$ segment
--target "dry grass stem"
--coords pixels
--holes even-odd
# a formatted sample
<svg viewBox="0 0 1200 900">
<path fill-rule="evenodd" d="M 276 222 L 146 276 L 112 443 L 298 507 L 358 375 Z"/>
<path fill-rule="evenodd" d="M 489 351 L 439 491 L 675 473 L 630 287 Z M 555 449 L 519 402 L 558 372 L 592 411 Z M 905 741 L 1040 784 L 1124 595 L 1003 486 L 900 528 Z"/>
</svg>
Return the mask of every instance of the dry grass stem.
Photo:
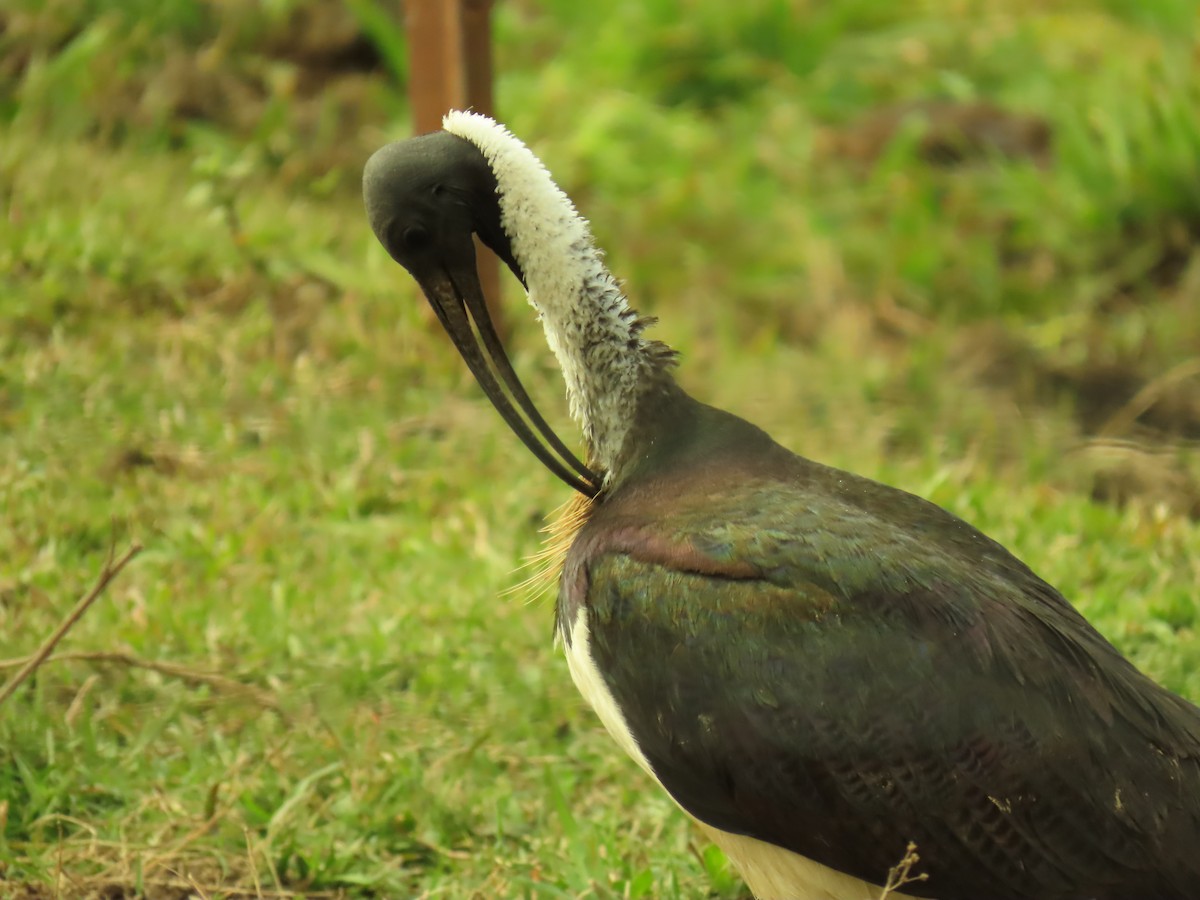
<svg viewBox="0 0 1200 900">
<path fill-rule="evenodd" d="M 82 651 L 58 654 L 38 659 L 38 665 L 47 662 L 85 662 L 120 665 L 152 671 L 190 683 L 205 685 L 223 693 L 239 694 L 247 697 L 259 705 L 274 712 L 282 714 L 280 704 L 270 692 L 256 686 L 214 673 L 195 669 L 173 663 L 144 659 L 124 651 Z M 0 660 L 0 670 L 17 666 L 27 665 L 34 657 Z"/>
<path fill-rule="evenodd" d="M 76 605 L 34 654 L 22 661 L 20 669 L 0 689 L 0 707 L 12 696 L 20 685 L 41 665 L 47 660 L 57 645 L 120 573 L 143 549 L 141 544 L 134 542 L 120 559 L 114 560 L 112 548 L 95 585 Z"/>
</svg>

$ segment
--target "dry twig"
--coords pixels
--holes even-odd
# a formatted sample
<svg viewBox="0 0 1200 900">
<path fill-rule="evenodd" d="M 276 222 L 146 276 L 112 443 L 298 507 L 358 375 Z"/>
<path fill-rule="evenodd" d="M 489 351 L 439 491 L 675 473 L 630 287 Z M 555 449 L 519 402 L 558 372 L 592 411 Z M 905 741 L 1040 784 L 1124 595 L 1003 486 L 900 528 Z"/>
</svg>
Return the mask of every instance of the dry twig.
<svg viewBox="0 0 1200 900">
<path fill-rule="evenodd" d="M 76 605 L 44 642 L 36 652 L 23 661 L 22 667 L 0 689 L 0 707 L 12 696 L 16 690 L 50 655 L 55 647 L 101 595 L 108 586 L 134 557 L 143 549 L 141 544 L 135 542 L 120 559 L 114 560 L 112 548 L 95 585 Z"/>
</svg>

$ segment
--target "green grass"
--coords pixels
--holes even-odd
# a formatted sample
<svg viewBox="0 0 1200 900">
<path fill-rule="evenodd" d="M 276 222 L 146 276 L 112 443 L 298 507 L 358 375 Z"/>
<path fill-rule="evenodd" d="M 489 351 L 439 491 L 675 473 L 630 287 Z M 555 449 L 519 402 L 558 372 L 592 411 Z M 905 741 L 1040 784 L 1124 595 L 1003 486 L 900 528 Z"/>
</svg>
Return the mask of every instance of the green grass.
<svg viewBox="0 0 1200 900">
<path fill-rule="evenodd" d="M 369 149 L 408 128 L 403 84 L 381 71 L 338 75 L 317 92 L 302 89 L 305 64 L 273 50 L 304 2 L 225 8 L 176 0 L 129 13 L 18 0 L 1 35 L 0 188 L 0 658 L 30 654 L 92 582 L 110 548 L 138 538 L 147 548 L 59 648 L 77 657 L 46 664 L 0 712 L 0 896 L 178 896 L 191 881 L 208 897 L 294 892 L 355 897 L 744 897 L 742 887 L 683 817 L 614 746 L 576 694 L 551 638 L 552 600 L 508 597 L 545 517 L 567 498 L 492 416 L 410 283 L 370 237 L 357 194 L 358 170 Z M 1174 689 L 1200 700 L 1196 585 L 1200 580 L 1200 529 L 1171 492 L 1137 491 L 1122 507 L 1095 501 L 1098 442 L 1078 413 L 1087 374 L 1106 364 L 1150 380 L 1196 357 L 1200 123 L 1194 11 L 1190 2 L 926 3 L 838 0 L 797 19 L 790 3 L 706 4 L 681 21 L 667 2 L 622 4 L 608 15 L 565 1 L 498 5 L 499 108 L 586 211 L 638 306 L 663 318 L 657 334 L 683 350 L 682 382 L 697 395 L 744 414 L 802 453 L 917 491 L 983 527 L 1060 588 L 1136 663 Z M 867 158 L 844 150 L 877 110 L 924 100 L 991 103 L 1048 122 L 1055 146 L 1050 161 L 994 153 L 951 167 L 923 159 L 926 120 L 919 114 Z M 557 376 L 515 290 L 509 290 L 515 364 L 568 435 Z M 1112 436 L 1156 452 L 1157 469 L 1195 486 L 1197 456 L 1187 431 L 1141 424 Z M 404 53 L 371 3 L 353 5 L 396 69 Z M 997 332 L 1032 355 L 985 366 Z M 78 657 L 107 651 L 162 665 L 147 668 Z M 207 77 L 218 103 L 180 98 Z"/>
</svg>

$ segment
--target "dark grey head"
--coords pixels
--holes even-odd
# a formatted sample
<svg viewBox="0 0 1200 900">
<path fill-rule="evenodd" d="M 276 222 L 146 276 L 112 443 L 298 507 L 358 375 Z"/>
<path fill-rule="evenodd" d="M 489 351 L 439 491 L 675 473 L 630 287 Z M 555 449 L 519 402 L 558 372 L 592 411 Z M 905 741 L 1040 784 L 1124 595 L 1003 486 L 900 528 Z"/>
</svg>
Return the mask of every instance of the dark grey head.
<svg viewBox="0 0 1200 900">
<path fill-rule="evenodd" d="M 524 275 L 513 256 L 511 241 L 503 229 L 496 178 L 484 154 L 470 141 L 447 132 L 436 132 L 383 146 L 367 161 L 363 178 L 364 201 L 372 230 L 389 254 L 413 276 L 482 388 L 510 427 L 547 467 L 576 490 L 593 497 L 601 480 L 564 446 L 538 412 L 514 372 L 488 314 L 477 270 L 473 235 L 478 235 L 524 284 Z"/>
<path fill-rule="evenodd" d="M 363 176 L 364 200 L 372 230 L 394 260 L 404 266 L 427 291 L 428 280 L 447 270 L 452 277 L 475 264 L 471 234 L 475 234 L 505 262 L 523 282 L 523 274 L 513 258 L 511 243 L 502 228 L 496 179 L 483 153 L 465 138 L 442 131 L 386 145 L 369 158 Z"/>
</svg>

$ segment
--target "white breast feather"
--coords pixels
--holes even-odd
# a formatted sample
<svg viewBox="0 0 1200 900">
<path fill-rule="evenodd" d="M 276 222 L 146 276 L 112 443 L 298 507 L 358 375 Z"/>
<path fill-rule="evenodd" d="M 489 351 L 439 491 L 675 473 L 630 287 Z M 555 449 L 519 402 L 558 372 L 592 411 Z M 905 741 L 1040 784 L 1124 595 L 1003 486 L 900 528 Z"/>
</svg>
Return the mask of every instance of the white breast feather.
<svg viewBox="0 0 1200 900">
<path fill-rule="evenodd" d="M 703 831 L 721 848 L 759 900 L 876 900 L 881 896 L 882 888 L 830 868 L 793 852 L 756 839 L 723 831 L 696 820 Z M 563 640 L 569 668 L 575 684 L 619 746 L 661 785 L 638 744 L 595 662 L 590 650 L 586 607 L 581 606 L 570 628 L 570 640 Z M 888 896 L 897 900 L 907 900 L 906 895 L 892 892 Z"/>
</svg>

